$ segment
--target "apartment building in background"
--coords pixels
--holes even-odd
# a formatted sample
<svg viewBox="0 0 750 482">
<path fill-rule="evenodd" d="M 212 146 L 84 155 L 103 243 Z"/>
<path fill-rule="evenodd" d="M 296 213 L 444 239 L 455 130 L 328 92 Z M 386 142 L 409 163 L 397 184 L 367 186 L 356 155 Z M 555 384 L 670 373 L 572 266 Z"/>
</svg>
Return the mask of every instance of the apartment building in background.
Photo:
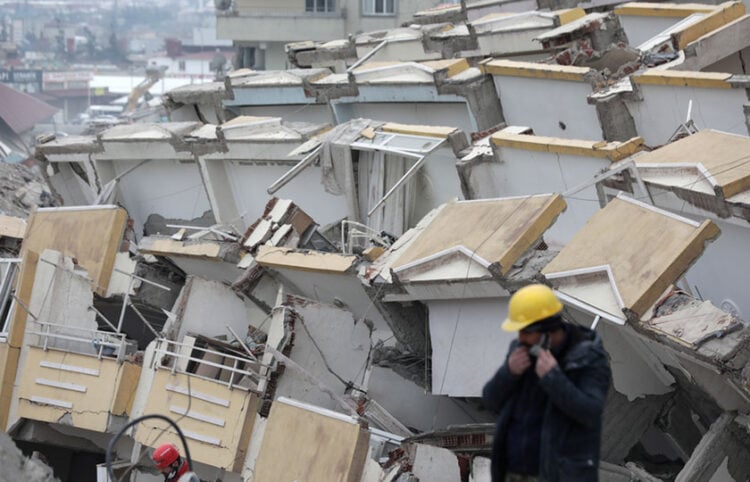
<svg viewBox="0 0 750 482">
<path fill-rule="evenodd" d="M 454 1 L 423 0 L 216 0 L 217 34 L 218 39 L 231 39 L 237 49 L 236 68 L 273 69 L 282 69 L 286 67 L 287 58 L 284 44 L 297 41 L 324 41 L 346 37 L 351 34 L 394 28 L 410 21 L 417 12 L 445 3 L 459 3 Z"/>
</svg>

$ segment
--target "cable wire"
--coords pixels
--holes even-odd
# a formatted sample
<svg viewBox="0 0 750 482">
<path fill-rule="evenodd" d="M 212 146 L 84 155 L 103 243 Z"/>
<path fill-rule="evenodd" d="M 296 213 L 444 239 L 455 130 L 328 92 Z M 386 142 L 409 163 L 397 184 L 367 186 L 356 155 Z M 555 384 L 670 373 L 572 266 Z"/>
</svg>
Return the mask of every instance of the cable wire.
<svg viewBox="0 0 750 482">
<path fill-rule="evenodd" d="M 159 419 L 165 421 L 175 429 L 180 439 L 184 449 L 188 467 L 192 468 L 192 459 L 190 455 L 189 448 L 183 433 L 175 421 L 166 416 L 159 414 L 148 414 L 137 418 L 129 422 L 118 431 L 108 444 L 105 455 L 105 459 L 108 475 L 111 480 L 120 480 L 115 478 L 112 466 L 112 456 L 114 449 L 116 443 L 129 428 L 145 420 L 152 419 Z"/>
</svg>

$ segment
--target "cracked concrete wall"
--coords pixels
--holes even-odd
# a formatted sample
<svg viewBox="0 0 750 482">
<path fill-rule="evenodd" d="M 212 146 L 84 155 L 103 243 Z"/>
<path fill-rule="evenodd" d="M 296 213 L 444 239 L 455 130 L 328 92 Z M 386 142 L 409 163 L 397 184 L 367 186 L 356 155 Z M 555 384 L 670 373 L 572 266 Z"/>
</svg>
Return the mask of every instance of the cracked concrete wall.
<svg viewBox="0 0 750 482">
<path fill-rule="evenodd" d="M 120 179 L 117 191 L 117 200 L 127 207 L 129 215 L 134 221 L 134 231 L 140 236 L 150 214 L 157 213 L 167 218 L 190 219 L 199 216 L 211 208 L 197 164 L 189 161 L 183 163 L 176 159 L 155 159 L 144 164 Z M 121 174 L 149 157 L 132 157 L 128 160 L 109 161 L 97 160 L 97 169 L 104 165 L 112 169 L 115 176 Z M 143 143 L 143 146 L 157 145 L 160 143 Z M 106 182 L 110 179 L 102 179 Z"/>
<path fill-rule="evenodd" d="M 624 30 L 630 46 L 637 47 L 658 34 L 676 24 L 682 20 L 681 18 L 673 17 L 647 16 L 629 15 L 618 15 L 621 26 Z"/>
<path fill-rule="evenodd" d="M 476 423 L 490 423 L 495 421 L 495 415 L 487 411 L 480 411 L 476 407 L 456 398 L 434 395 L 425 392 L 424 388 L 404 378 L 389 368 L 373 366 L 368 383 L 368 395 L 404 425 L 421 432 L 435 430 L 452 425 L 458 425 Z"/>
<path fill-rule="evenodd" d="M 56 251 L 44 250 L 38 263 L 29 308 L 33 316 L 27 323 L 27 331 L 40 331 L 40 326 L 35 321 L 58 324 L 95 331 L 98 327 L 93 310 L 88 309 L 93 305 L 92 282 L 82 268 L 76 268 L 71 259 Z M 90 342 L 81 342 L 50 338 L 46 346 L 64 350 L 93 354 L 97 351 Z M 54 327 L 49 331 L 69 336 L 89 336 L 84 331 Z M 25 345 L 33 344 L 42 345 L 42 340 L 40 336 L 26 335 Z"/>
<path fill-rule="evenodd" d="M 226 326 L 230 326 L 239 336 L 243 336 L 247 333 L 249 324 L 254 321 L 258 322 L 266 316 L 252 302 L 243 299 L 228 286 L 220 282 L 208 280 L 199 277 L 191 276 L 192 282 L 186 284 L 184 290 L 188 290 L 185 297 L 186 302 L 177 321 L 179 328 L 177 340 L 181 340 L 188 332 L 211 337 L 225 335 L 233 339 Z"/>
<path fill-rule="evenodd" d="M 365 381 L 366 371 L 373 342 L 370 329 L 364 322 L 356 320 L 350 312 L 334 306 L 312 302 L 303 303 L 295 302 L 291 307 L 298 315 L 294 328 L 294 344 L 289 356 L 331 390 L 343 397 L 347 388 L 345 383 L 350 382 L 356 387 L 362 387 Z M 342 411 L 342 407 L 326 393 L 320 390 L 310 382 L 308 378 L 288 366 L 278 380 L 276 396 L 283 396 L 335 411 Z"/>
<path fill-rule="evenodd" d="M 507 299 L 500 298 L 483 299 L 432 301 L 426 302 L 428 308 L 432 354 L 432 393 L 460 397 L 481 397 L 481 391 L 484 385 L 494 374 L 505 358 L 510 341 L 516 338 L 516 334 L 508 333 L 498 329 L 501 322 L 507 315 Z"/>
</svg>

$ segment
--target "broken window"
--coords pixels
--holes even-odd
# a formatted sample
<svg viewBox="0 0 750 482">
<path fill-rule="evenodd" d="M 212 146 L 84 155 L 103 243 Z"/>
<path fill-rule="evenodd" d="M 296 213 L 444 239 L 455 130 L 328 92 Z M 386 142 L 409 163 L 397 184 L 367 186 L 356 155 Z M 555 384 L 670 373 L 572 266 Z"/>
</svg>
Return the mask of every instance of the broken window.
<svg viewBox="0 0 750 482">
<path fill-rule="evenodd" d="M 363 14 L 368 15 L 394 15 L 396 11 L 396 0 L 363 0 Z"/>
<path fill-rule="evenodd" d="M 14 285 L 16 275 L 18 271 L 18 267 L 21 260 L 16 258 L 10 258 L 6 259 L 0 259 L 0 340 L 4 341 L 7 340 L 7 336 L 9 325 L 14 303 Z"/>
<path fill-rule="evenodd" d="M 432 151 L 444 142 L 443 138 L 430 137 L 399 134 L 384 132 L 375 132 L 371 140 L 363 137 L 351 144 L 352 148 L 363 150 L 374 150 L 391 151 L 397 153 L 403 152 L 403 151 L 420 154 L 426 154 Z"/>
<path fill-rule="evenodd" d="M 335 11 L 335 0 L 306 0 L 305 4 L 305 8 L 306 12 L 321 13 L 327 13 Z"/>
</svg>

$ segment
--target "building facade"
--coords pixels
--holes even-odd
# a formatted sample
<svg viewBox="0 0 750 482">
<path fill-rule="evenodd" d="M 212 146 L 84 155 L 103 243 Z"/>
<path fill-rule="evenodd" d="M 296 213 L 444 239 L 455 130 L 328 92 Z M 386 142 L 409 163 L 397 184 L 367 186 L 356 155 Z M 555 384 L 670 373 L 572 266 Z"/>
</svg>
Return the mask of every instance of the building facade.
<svg viewBox="0 0 750 482">
<path fill-rule="evenodd" d="M 444 2 L 433 0 L 418 0 L 412 1 L 389 0 L 216 0 L 217 38 L 222 39 L 231 39 L 237 49 L 237 68 L 243 67 L 259 69 L 285 69 L 287 59 L 284 47 L 286 43 L 310 40 L 327 40 L 346 37 L 351 34 L 397 27 L 411 20 L 415 13 Z"/>
</svg>

